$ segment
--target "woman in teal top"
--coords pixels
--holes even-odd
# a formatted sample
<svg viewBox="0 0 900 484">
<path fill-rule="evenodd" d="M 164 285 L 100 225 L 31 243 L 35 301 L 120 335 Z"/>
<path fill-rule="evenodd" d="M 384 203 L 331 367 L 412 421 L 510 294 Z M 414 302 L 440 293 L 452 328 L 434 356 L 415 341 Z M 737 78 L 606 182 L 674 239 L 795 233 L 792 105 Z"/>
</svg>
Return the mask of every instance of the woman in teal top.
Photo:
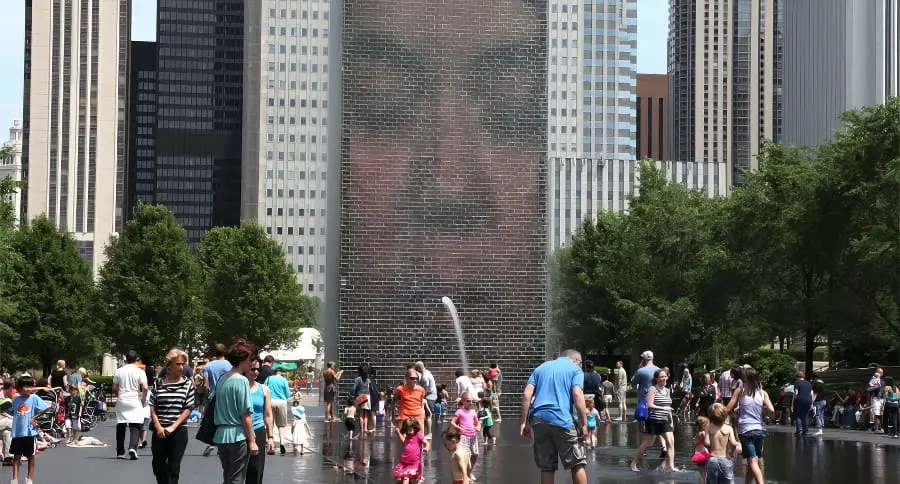
<svg viewBox="0 0 900 484">
<path fill-rule="evenodd" d="M 265 459 L 266 453 L 274 454 L 274 440 L 273 415 L 271 403 L 271 392 L 267 386 L 256 381 L 260 368 L 261 360 L 257 359 L 251 363 L 250 374 L 246 375 L 250 383 L 250 392 L 253 409 L 252 420 L 254 432 L 257 442 L 266 442 L 266 452 L 260 452 L 249 459 L 246 484 L 262 484 L 265 465 Z"/>
<path fill-rule="evenodd" d="M 219 458 L 222 465 L 224 484 L 245 484 L 250 456 L 258 455 L 259 451 L 253 427 L 252 417 L 253 407 L 249 381 L 244 375 L 250 372 L 252 358 L 256 353 L 256 347 L 240 338 L 229 349 L 226 357 L 233 369 L 221 377 L 216 385 L 214 421 L 217 427 L 213 440 L 218 449 Z"/>
</svg>

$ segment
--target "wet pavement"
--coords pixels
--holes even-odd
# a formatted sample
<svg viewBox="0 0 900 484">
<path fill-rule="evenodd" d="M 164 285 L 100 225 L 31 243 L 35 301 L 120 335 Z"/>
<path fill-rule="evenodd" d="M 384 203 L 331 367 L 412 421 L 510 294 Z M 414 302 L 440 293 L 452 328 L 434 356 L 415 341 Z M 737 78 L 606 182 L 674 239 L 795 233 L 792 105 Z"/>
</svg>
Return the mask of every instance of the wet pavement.
<svg viewBox="0 0 900 484">
<path fill-rule="evenodd" d="M 869 433 L 837 430 L 826 431 L 826 436 L 796 439 L 787 427 L 772 427 L 765 443 L 767 482 L 832 483 L 863 482 L 900 484 L 900 467 L 894 465 L 900 458 L 900 441 Z M 273 483 L 295 483 L 392 482 L 391 469 L 400 451 L 400 442 L 385 435 L 386 428 L 380 424 L 376 436 L 347 443 L 342 424 L 324 424 L 321 409 L 308 405 L 314 438 L 311 442 L 313 453 L 303 456 L 267 456 L 265 481 Z M 141 459 L 135 462 L 114 459 L 114 423 L 108 422 L 89 434 L 111 444 L 105 449 L 76 449 L 63 446 L 41 453 L 35 483 L 98 484 L 149 484 L 155 482 L 151 469 L 149 448 L 141 451 Z M 645 472 L 633 473 L 628 468 L 638 440 L 637 425 L 614 423 L 600 426 L 599 448 L 589 452 L 588 474 L 590 483 L 692 483 L 698 481 L 698 475 L 689 459 L 693 429 L 689 425 L 676 429 L 676 463 L 687 471 L 682 473 Z M 516 419 L 508 418 L 497 426 L 498 445 L 484 449 L 475 467 L 479 483 L 538 482 L 538 473 L 533 463 L 530 445 L 519 438 Z M 216 457 L 202 457 L 203 445 L 192 438 L 182 466 L 182 484 L 214 484 L 222 482 L 219 462 Z M 425 483 L 450 483 L 449 455 L 439 444 L 425 459 Z M 646 460 L 653 468 L 660 463 L 658 446 L 651 449 Z M 349 472 L 343 467 L 348 453 L 354 457 L 353 470 Z M 559 472 L 555 482 L 570 482 L 567 474 Z M 742 465 L 736 471 L 743 476 Z"/>
</svg>

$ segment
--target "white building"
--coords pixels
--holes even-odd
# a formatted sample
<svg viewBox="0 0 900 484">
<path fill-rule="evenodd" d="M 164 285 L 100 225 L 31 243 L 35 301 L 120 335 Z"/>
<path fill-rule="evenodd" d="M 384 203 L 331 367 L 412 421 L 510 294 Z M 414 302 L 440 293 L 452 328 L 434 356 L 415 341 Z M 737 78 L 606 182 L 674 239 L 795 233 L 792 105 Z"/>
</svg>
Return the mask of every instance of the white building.
<svg viewBox="0 0 900 484">
<path fill-rule="evenodd" d="M 325 250 L 326 190 L 328 167 L 327 139 L 329 2 L 325 0 L 264 0 L 245 12 L 244 155 L 241 219 L 258 220 L 270 235 L 281 244 L 306 293 L 325 299 Z"/>
<path fill-rule="evenodd" d="M 8 146 L 12 148 L 14 155 L 8 159 L 0 159 L 0 180 L 9 179 L 16 182 L 21 182 L 22 178 L 22 166 L 21 162 L 22 140 L 22 128 L 19 121 L 15 120 L 9 130 L 9 135 Z M 21 211 L 21 189 L 12 195 L 11 199 L 17 224 Z"/>
<path fill-rule="evenodd" d="M 567 158 L 550 158 L 550 182 L 551 195 L 550 218 L 550 248 L 554 249 L 569 243 L 574 232 L 579 228 L 584 217 L 594 217 L 601 211 L 623 212 L 628 210 L 628 197 L 640 193 L 640 162 L 633 160 L 614 160 Z M 728 195 L 727 164 L 720 162 L 699 162 L 657 161 L 656 166 L 664 171 L 667 180 L 672 183 L 680 183 L 691 189 L 701 190 L 708 197 Z"/>
<path fill-rule="evenodd" d="M 549 7 L 548 151 L 550 158 L 580 158 L 634 160 L 636 151 L 637 19 L 637 0 L 551 0 Z"/>
<path fill-rule="evenodd" d="M 102 263 L 106 244 L 121 225 L 125 178 L 124 172 L 127 153 L 126 114 L 128 67 L 127 51 L 130 34 L 129 0 L 34 0 L 26 2 L 23 147 L 23 176 L 28 184 L 22 200 L 28 219 L 45 214 L 60 227 L 73 233 L 80 252 L 90 263 L 95 274 Z"/>
</svg>

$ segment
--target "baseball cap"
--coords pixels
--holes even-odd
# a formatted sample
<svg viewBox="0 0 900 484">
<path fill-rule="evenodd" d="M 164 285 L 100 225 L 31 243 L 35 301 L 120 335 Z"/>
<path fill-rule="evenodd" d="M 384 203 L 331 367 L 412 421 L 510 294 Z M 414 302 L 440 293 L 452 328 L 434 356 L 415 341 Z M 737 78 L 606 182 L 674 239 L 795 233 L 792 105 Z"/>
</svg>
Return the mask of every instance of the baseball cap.
<svg viewBox="0 0 900 484">
<path fill-rule="evenodd" d="M 646 361 L 653 360 L 654 358 L 653 352 L 649 350 L 648 350 L 646 351 L 645 351 L 640 355 L 642 359 Z"/>
</svg>

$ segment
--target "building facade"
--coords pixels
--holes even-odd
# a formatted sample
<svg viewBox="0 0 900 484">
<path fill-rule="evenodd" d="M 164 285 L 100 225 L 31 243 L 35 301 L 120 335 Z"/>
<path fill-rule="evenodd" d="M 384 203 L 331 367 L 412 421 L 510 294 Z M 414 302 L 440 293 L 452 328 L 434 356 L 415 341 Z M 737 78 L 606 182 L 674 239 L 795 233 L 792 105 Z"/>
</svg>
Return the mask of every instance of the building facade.
<svg viewBox="0 0 900 484">
<path fill-rule="evenodd" d="M 785 42 L 785 141 L 791 144 L 815 146 L 827 141 L 843 125 L 839 117 L 844 111 L 883 103 L 888 97 L 900 95 L 900 0 L 793 0 L 786 2 L 785 10 L 786 33 Z"/>
<path fill-rule="evenodd" d="M 637 74 L 637 95 L 636 118 L 637 132 L 636 139 L 637 159 L 668 160 L 668 140 L 669 120 L 668 91 L 667 76 L 659 74 Z"/>
<path fill-rule="evenodd" d="M 337 342 L 336 348 L 325 346 L 346 369 L 370 359 L 378 368 L 379 381 L 400 381 L 406 362 L 421 358 L 440 381 L 451 381 L 462 360 L 453 322 L 440 300 L 447 295 L 458 307 L 469 366 L 481 369 L 496 361 L 504 373 L 503 407 L 516 407 L 530 371 L 545 358 L 546 323 L 548 60 L 547 3 L 533 0 L 513 4 L 504 2 L 408 0 L 349 0 L 332 2 L 332 10 L 344 12 L 342 23 L 332 20 L 331 36 L 340 35 L 340 69 L 332 58 L 330 73 L 338 71 L 341 87 L 330 92 L 329 143 L 339 138 L 340 179 L 328 178 L 340 191 L 339 208 L 328 212 L 330 230 L 337 230 L 338 270 L 329 271 L 329 294 L 326 304 L 326 342 Z M 347 391 L 353 375 L 344 375 L 342 391 Z"/>
<path fill-rule="evenodd" d="M 22 138 L 23 132 L 21 122 L 15 119 L 12 125 L 9 129 L 9 138 L 6 146 L 12 150 L 12 157 L 0 160 L 0 180 L 4 180 L 8 179 L 17 183 L 22 181 Z M 14 223 L 17 225 L 21 212 L 22 187 L 20 187 L 6 200 L 12 204 L 13 212 L 15 219 Z"/>
<path fill-rule="evenodd" d="M 628 197 L 639 195 L 640 186 L 640 161 L 630 160 L 605 160 L 561 158 L 550 158 L 551 176 L 550 181 L 552 197 L 550 225 L 550 247 L 554 249 L 568 244 L 585 217 L 595 217 L 601 212 L 626 212 L 629 206 Z M 668 182 L 682 184 L 693 190 L 699 190 L 707 197 L 726 196 L 729 191 L 727 172 L 728 168 L 725 163 L 706 161 L 654 161 L 656 167 L 663 171 Z"/>
<path fill-rule="evenodd" d="M 157 50 L 155 42 L 143 42 L 135 41 L 131 43 L 129 110 L 130 124 L 129 157 L 127 173 L 128 181 L 126 189 L 126 219 L 134 214 L 138 202 L 156 203 L 155 136 L 156 129 L 157 71 Z"/>
<path fill-rule="evenodd" d="M 243 145 L 242 218 L 260 222 L 270 236 L 280 243 L 305 292 L 325 299 L 326 247 L 326 208 L 328 165 L 329 20 L 331 12 L 328 0 L 266 0 L 249 7 L 246 20 L 244 136 Z"/>
<path fill-rule="evenodd" d="M 124 214 L 125 174 L 128 132 L 127 100 L 128 86 L 128 55 L 130 32 L 130 13 L 128 0 L 33 0 L 26 3 L 23 151 L 23 176 L 27 181 L 27 188 L 23 195 L 23 206 L 29 219 L 44 213 L 60 227 L 73 233 L 80 252 L 90 263 L 95 274 L 103 260 L 104 249 L 110 238 L 121 226 Z"/>
<path fill-rule="evenodd" d="M 549 4 L 548 143 L 548 156 L 563 158 L 569 157 L 635 159 L 636 141 L 637 0 L 551 0 Z"/>
<path fill-rule="evenodd" d="M 730 183 L 740 183 L 745 170 L 758 169 L 758 154 L 765 139 L 781 141 L 783 128 L 783 62 L 784 0 L 669 0 L 668 64 L 670 117 L 670 157 L 679 160 L 700 160 L 727 163 Z"/>
<path fill-rule="evenodd" d="M 240 223 L 243 102 L 244 0 L 191 1 L 181 0 L 159 0 L 157 7 L 157 83 L 154 175 L 155 201 L 169 208 L 187 233 L 189 243 L 195 247 L 212 226 L 236 226 Z"/>
</svg>

